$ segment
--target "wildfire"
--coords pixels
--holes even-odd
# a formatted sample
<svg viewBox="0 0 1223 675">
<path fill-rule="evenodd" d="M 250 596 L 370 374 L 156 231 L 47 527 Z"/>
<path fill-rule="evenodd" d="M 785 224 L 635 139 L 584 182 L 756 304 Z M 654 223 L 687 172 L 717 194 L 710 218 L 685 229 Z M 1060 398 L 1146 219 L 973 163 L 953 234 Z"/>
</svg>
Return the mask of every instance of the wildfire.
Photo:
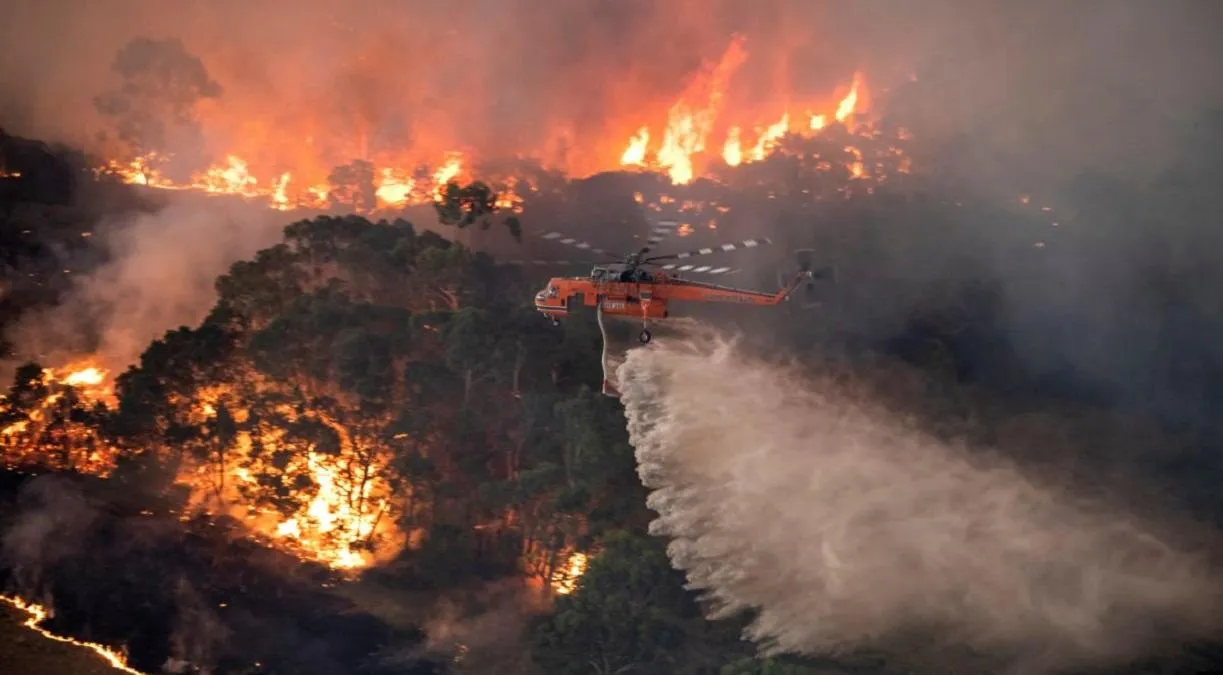
<svg viewBox="0 0 1223 675">
<path fill-rule="evenodd" d="M 470 179 L 465 154 L 458 152 L 447 153 L 436 169 L 409 170 L 398 166 L 383 166 L 376 171 L 371 186 L 376 202 L 372 205 L 351 204 L 345 199 L 337 200 L 342 191 L 330 182 L 304 183 L 292 172 L 282 172 L 270 181 L 262 181 L 253 174 L 246 161 L 235 155 L 229 155 L 225 164 L 212 167 L 197 173 L 188 181 L 177 183 L 166 178 L 155 166 L 162 159 L 155 153 L 133 159 L 125 163 L 112 160 L 95 170 L 95 175 L 115 177 L 126 183 L 167 190 L 188 190 L 217 195 L 233 195 L 266 202 L 270 208 L 286 211 L 302 208 L 323 209 L 336 202 L 361 213 L 429 203 L 440 199 L 444 187 L 449 181 Z M 521 182 L 508 177 L 498 183 L 499 208 L 515 208 L 522 200 L 513 187 Z M 534 189 L 526 182 L 527 189 Z"/>
<path fill-rule="evenodd" d="M 534 187 L 479 167 L 475 150 L 448 150 L 440 139 L 420 138 L 420 147 L 373 147 L 367 137 L 321 141 L 320 123 L 309 116 L 301 118 L 301 136 L 291 139 L 276 125 L 257 117 L 234 121 L 227 115 L 224 99 L 208 108 L 204 124 L 218 124 L 216 136 L 235 140 L 217 163 L 180 180 L 167 177 L 176 157 L 155 152 L 106 162 L 96 171 L 132 184 L 155 188 L 243 196 L 280 210 L 342 208 L 363 213 L 426 204 L 438 199 L 447 181 L 473 179 L 476 172 L 500 194 L 510 193 L 500 206 L 519 209 L 522 200 L 518 188 L 533 191 Z M 812 137 L 840 125 L 852 134 L 870 130 L 865 118 L 869 105 L 865 76 L 860 73 L 834 91 L 807 101 L 783 94 L 778 108 L 746 110 L 730 101 L 738 91 L 735 79 L 750 56 L 745 36 L 736 35 L 717 59 L 709 60 L 678 88 L 675 98 L 641 102 L 646 117 L 627 126 L 610 119 L 607 129 L 635 128 L 623 144 L 613 139 L 575 138 L 573 129 L 561 123 L 553 135 L 568 145 L 581 144 L 581 159 L 556 160 L 550 145 L 520 154 L 576 177 L 628 167 L 664 171 L 676 185 L 688 184 L 717 166 L 736 167 L 768 158 L 788 135 Z M 870 162 L 847 165 L 853 178 L 870 178 Z"/>
<path fill-rule="evenodd" d="M 357 487 L 359 493 L 356 499 L 342 498 L 345 490 L 343 468 L 316 453 L 307 458 L 308 470 L 318 489 L 304 508 L 276 526 L 275 536 L 293 541 L 297 546 L 312 549 L 315 558 L 337 569 L 353 570 L 368 567 L 372 556 L 356 549 L 355 545 L 375 531 L 378 519 L 387 505 L 383 502 L 371 506 L 375 508 L 361 508 L 360 504 L 371 503 L 372 486 L 368 484 Z M 341 537 L 340 546 L 319 546 L 318 542 L 325 541 L 338 533 Z"/>
<path fill-rule="evenodd" d="M 41 626 L 44 621 L 51 616 L 51 612 L 43 606 L 25 601 L 17 597 L 0 595 L 0 600 L 29 615 L 23 625 L 49 639 L 59 642 L 86 648 L 92 651 L 102 658 L 112 667 L 120 671 L 134 675 L 144 675 L 143 673 L 128 666 L 126 656 L 121 652 L 97 643 L 81 641 L 72 638 L 55 635 Z"/>
<path fill-rule="evenodd" d="M 398 553 L 407 541 L 395 524 L 399 513 L 392 499 L 387 477 L 392 459 L 390 451 L 374 442 L 356 438 L 341 424 L 318 412 L 299 413 L 286 404 L 272 414 L 301 423 L 319 423 L 335 433 L 340 447 L 328 450 L 312 447 L 302 448 L 281 429 L 253 419 L 249 410 L 242 409 L 226 390 L 201 391 L 197 414 L 215 423 L 222 400 L 237 430 L 229 448 L 197 456 L 181 472 L 178 480 L 192 488 L 192 510 L 227 513 L 245 522 L 257 538 L 303 558 L 343 571 L 359 571 Z M 269 484 L 284 484 L 283 498 L 270 502 L 260 498 L 268 493 Z"/>
<path fill-rule="evenodd" d="M 630 141 L 628 146 L 622 155 L 620 160 L 621 164 L 626 166 L 635 165 L 644 166 L 650 136 L 648 127 L 642 127 Z"/>
<path fill-rule="evenodd" d="M 258 180 L 251 176 L 246 162 L 235 156 L 229 155 L 224 167 L 209 168 L 200 178 L 196 187 L 206 192 L 217 194 L 234 194 L 246 196 L 260 196 L 262 192 L 257 189 Z"/>
<path fill-rule="evenodd" d="M 280 548 L 341 570 L 361 570 L 401 550 L 407 535 L 398 531 L 399 512 L 390 487 L 391 449 L 317 413 L 287 408 L 270 413 L 294 424 L 323 424 L 340 436 L 339 447 L 325 450 L 303 444 L 267 422 L 268 410 L 253 416 L 232 392 L 215 391 L 199 394 L 190 424 L 213 428 L 233 424 L 232 437 L 223 442 L 214 434 L 198 442 L 180 469 L 179 481 L 191 488 L 193 506 L 208 512 L 227 513 L 243 520 L 260 538 Z M 304 120 L 289 143 L 287 131 L 255 114 L 234 127 L 222 98 L 203 117 L 228 131 L 214 135 L 232 140 L 215 165 L 187 174 L 171 170 L 177 158 L 155 152 L 108 161 L 95 170 L 128 183 L 160 189 L 242 196 L 280 210 L 342 207 L 360 212 L 427 204 L 438 199 L 446 183 L 480 177 L 496 189 L 498 207 L 521 212 L 524 194 L 538 190 L 528 177 L 487 176 L 474 150 L 448 151 L 446 144 L 422 137 L 420 147 L 378 148 L 367 139 L 323 143 L 324 129 L 312 119 Z M 807 166 L 842 170 L 852 179 L 879 178 L 887 172 L 872 139 L 867 82 L 860 72 L 837 88 L 815 97 L 784 96 L 773 107 L 747 110 L 735 106 L 736 77 L 749 57 L 746 40 L 736 35 L 721 54 L 675 87 L 675 95 L 642 104 L 643 118 L 615 121 L 611 138 L 578 140 L 571 131 L 557 134 L 589 148 L 580 163 L 561 167 L 570 176 L 633 167 L 664 171 L 676 186 L 730 168 L 759 162 L 780 151 L 790 137 L 837 139 Z M 119 452 L 88 432 L 67 433 L 65 406 L 72 401 L 68 391 L 87 402 L 114 402 L 106 370 L 84 362 L 42 372 L 48 392 L 33 409 L 23 409 L 0 419 L 5 462 L 43 461 L 52 468 L 72 468 L 106 476 Z M 645 199 L 639 192 L 634 198 L 650 210 L 679 209 L 679 236 L 717 227 L 716 217 L 726 209 L 715 204 L 695 206 L 665 195 Z M 569 593 L 586 566 L 586 555 L 574 552 L 553 584 L 557 593 Z M 907 172 L 908 159 L 895 147 L 889 151 L 897 171 Z"/>
<path fill-rule="evenodd" d="M 167 179 L 155 166 L 160 158 L 156 153 L 151 153 L 125 162 L 109 161 L 94 172 L 100 176 L 112 176 L 130 184 L 169 190 L 189 190 L 218 195 L 233 195 L 267 202 L 269 206 L 278 210 L 305 208 L 318 209 L 325 208 L 337 194 L 334 186 L 326 182 L 304 182 L 293 172 L 281 172 L 272 180 L 264 181 L 253 174 L 247 162 L 237 155 L 229 155 L 225 164 L 212 167 L 193 175 L 190 180 L 179 183 Z M 373 186 L 378 208 L 428 203 L 429 199 L 436 198 L 447 181 L 461 175 L 463 171 L 463 156 L 456 153 L 447 159 L 431 176 L 432 180 L 417 180 L 409 170 L 393 167 L 381 167 L 375 176 Z M 372 209 L 356 208 L 363 211 Z"/>
<path fill-rule="evenodd" d="M 566 564 L 554 571 L 551 581 L 551 587 L 554 593 L 565 595 L 572 593 L 576 588 L 578 582 L 586 570 L 588 562 L 588 556 L 581 552 L 573 552 L 568 558 Z"/>
<path fill-rule="evenodd" d="M 399 514 L 392 501 L 387 476 L 391 461 L 390 451 L 369 440 L 356 438 L 341 424 L 318 413 L 300 415 L 289 405 L 273 412 L 282 418 L 323 424 L 341 440 L 337 449 L 303 448 L 287 437 L 284 429 L 251 420 L 249 410 L 239 409 L 223 391 L 199 391 L 195 423 L 216 423 L 222 398 L 238 433 L 227 442 L 210 434 L 203 439 L 189 442 L 176 480 L 190 489 L 189 513 L 227 513 L 245 522 L 257 538 L 293 554 L 344 571 L 362 570 L 400 551 L 406 539 L 394 524 Z M 121 450 L 108 444 L 91 425 L 80 423 L 79 415 L 100 403 L 114 406 L 114 393 L 105 368 L 83 361 L 59 368 L 46 368 L 12 397 L 0 396 L 0 458 L 6 466 L 78 471 L 104 478 L 114 470 Z M 281 481 L 286 491 L 278 498 L 268 499 L 268 481 Z"/>
<path fill-rule="evenodd" d="M 731 78 L 747 58 L 742 38 L 737 36 L 717 63 L 698 73 L 670 109 L 660 145 L 654 151 L 654 165 L 666 170 L 674 183 L 685 184 L 693 181 L 700 165 L 708 162 L 704 155 L 723 112 L 723 100 Z M 736 167 L 747 161 L 762 161 L 775 149 L 778 141 L 789 133 L 801 135 L 826 129 L 830 116 L 852 132 L 856 130 L 855 117 L 862 113 L 859 107 L 863 85 L 862 73 L 856 73 L 847 93 L 832 105 L 810 105 L 804 120 L 785 109 L 769 125 L 755 127 L 755 143 L 746 150 L 743 145 L 743 125 L 736 123 L 727 126 L 721 145 L 721 159 L 727 166 Z M 649 166 L 651 129 L 644 125 L 630 140 L 620 159 L 621 166 Z M 854 177 L 862 177 L 865 173 L 851 169 Z"/>
<path fill-rule="evenodd" d="M 105 477 L 114 469 L 118 452 L 95 432 L 76 429 L 70 422 L 74 410 L 88 409 L 97 403 L 113 401 L 113 391 L 108 383 L 106 370 L 86 362 L 59 368 L 43 368 L 36 381 L 29 382 L 25 388 L 0 397 L 0 436 L 3 464 L 10 467 L 41 466 L 56 470 L 73 470 Z"/>
<path fill-rule="evenodd" d="M 70 372 L 62 379 L 64 383 L 70 386 L 79 387 L 83 386 L 94 387 L 100 385 L 105 381 L 106 371 L 95 366 L 88 366 L 81 369 Z"/>
</svg>

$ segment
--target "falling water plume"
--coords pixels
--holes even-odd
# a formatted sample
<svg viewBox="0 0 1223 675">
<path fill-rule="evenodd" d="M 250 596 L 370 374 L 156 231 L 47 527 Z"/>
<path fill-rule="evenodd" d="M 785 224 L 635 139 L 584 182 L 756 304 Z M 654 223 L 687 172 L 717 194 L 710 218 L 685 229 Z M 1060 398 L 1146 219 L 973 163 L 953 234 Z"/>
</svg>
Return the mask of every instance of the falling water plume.
<svg viewBox="0 0 1223 675">
<path fill-rule="evenodd" d="M 925 434 L 843 381 L 756 358 L 736 342 L 704 328 L 629 351 L 617 374 L 642 481 L 651 491 L 648 504 L 658 515 L 651 533 L 670 538 L 669 553 L 675 567 L 711 602 L 711 619 L 756 610 L 746 634 L 768 653 L 791 652 L 839 656 L 882 650 L 945 671 L 952 659 L 971 655 L 973 672 L 1044 673 L 1111 664 L 1159 650 L 1171 642 L 1199 639 L 1220 628 L 1220 592 L 1204 556 L 1178 545 L 1174 526 L 1150 522 L 1103 501 L 1089 502 L 982 448 L 958 447 Z"/>
</svg>

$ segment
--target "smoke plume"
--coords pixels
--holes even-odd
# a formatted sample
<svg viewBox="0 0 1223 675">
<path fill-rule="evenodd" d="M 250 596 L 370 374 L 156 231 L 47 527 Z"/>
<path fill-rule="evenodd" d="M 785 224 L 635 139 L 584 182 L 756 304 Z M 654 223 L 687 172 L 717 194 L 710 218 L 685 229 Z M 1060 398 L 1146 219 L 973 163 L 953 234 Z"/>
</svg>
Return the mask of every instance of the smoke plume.
<svg viewBox="0 0 1223 675">
<path fill-rule="evenodd" d="M 515 580 L 484 584 L 456 594 L 444 594 L 434 603 L 422 625 L 426 638 L 421 645 L 391 651 L 378 661 L 381 665 L 403 667 L 428 660 L 449 662 L 447 673 L 512 673 L 531 672 L 521 648 L 524 629 L 536 614 L 547 609 L 537 593 Z"/>
<path fill-rule="evenodd" d="M 43 476 L 30 481 L 20 494 L 17 505 L 21 513 L 0 537 L 0 562 L 12 571 L 12 584 L 17 591 L 26 592 L 37 590 L 45 583 L 46 570 L 64 561 L 75 559 L 82 554 L 82 543 L 99 518 L 98 505 L 92 501 L 70 481 L 54 476 Z"/>
<path fill-rule="evenodd" d="M 91 353 L 104 365 L 115 372 L 135 363 L 150 341 L 179 325 L 194 325 L 204 318 L 216 299 L 214 281 L 235 261 L 245 259 L 278 240 L 286 220 L 283 213 L 233 201 L 179 195 L 158 212 L 133 216 L 99 226 L 108 259 L 101 267 L 78 278 L 74 288 L 61 304 L 46 310 L 23 315 L 8 337 L 15 343 L 19 357 L 57 363 Z"/>
<path fill-rule="evenodd" d="M 1148 521 L 1107 500 L 1089 501 L 983 449 L 954 446 L 935 439 L 876 405 L 850 382 L 801 373 L 795 366 L 761 361 L 724 337 L 703 331 L 630 351 L 618 375 L 642 482 L 652 490 L 648 505 L 658 513 L 651 532 L 672 538 L 669 550 L 674 565 L 711 599 L 715 617 L 750 608 L 759 610 L 748 634 L 768 651 L 842 655 L 881 649 L 942 669 L 971 653 L 974 672 L 1042 673 L 1110 664 L 1163 648 L 1169 641 L 1197 639 L 1220 627 L 1220 590 L 1204 555 L 1180 539 L 1179 528 Z"/>
</svg>

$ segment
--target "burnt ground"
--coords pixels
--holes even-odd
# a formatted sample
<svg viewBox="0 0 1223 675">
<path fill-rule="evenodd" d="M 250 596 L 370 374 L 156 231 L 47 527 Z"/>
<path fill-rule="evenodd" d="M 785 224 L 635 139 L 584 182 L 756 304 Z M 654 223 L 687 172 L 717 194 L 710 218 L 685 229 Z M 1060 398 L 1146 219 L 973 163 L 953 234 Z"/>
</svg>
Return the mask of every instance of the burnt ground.
<svg viewBox="0 0 1223 675">
<path fill-rule="evenodd" d="M 109 666 L 91 650 L 54 641 L 44 637 L 22 625 L 26 618 L 23 612 L 5 604 L 0 604 L 0 672 L 11 675 L 118 675 L 120 671 Z"/>
<path fill-rule="evenodd" d="M 134 489 L 108 481 L 63 475 L 28 476 L 0 473 L 0 589 L 54 606 L 57 614 L 43 625 L 52 633 L 127 648 L 129 666 L 144 672 L 158 672 L 170 659 L 182 659 L 222 675 L 354 675 L 422 675 L 441 671 L 435 663 L 417 658 L 387 668 L 383 654 L 408 650 L 424 641 L 424 632 L 411 626 L 393 625 L 340 596 L 335 587 L 343 584 L 328 571 L 249 542 L 232 523 L 199 520 L 180 522 L 171 503 L 154 503 Z M 16 624 L 5 629 L 15 635 L 30 633 L 26 640 L 43 639 Z M 43 666 L 29 672 L 57 672 Z M 2 673 L 24 671 L 0 667 Z"/>
</svg>

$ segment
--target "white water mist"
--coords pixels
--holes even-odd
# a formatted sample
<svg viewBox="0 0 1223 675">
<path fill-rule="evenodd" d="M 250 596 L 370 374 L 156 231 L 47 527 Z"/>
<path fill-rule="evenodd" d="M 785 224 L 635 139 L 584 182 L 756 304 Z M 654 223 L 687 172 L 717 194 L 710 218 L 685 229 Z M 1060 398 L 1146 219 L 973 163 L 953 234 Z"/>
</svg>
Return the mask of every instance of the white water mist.
<svg viewBox="0 0 1223 675">
<path fill-rule="evenodd" d="M 1203 557 L 1176 548 L 1157 526 L 1103 504 L 1090 504 L 1042 484 L 1016 466 L 940 442 L 851 392 L 847 383 L 818 379 L 794 369 L 758 361 L 718 336 L 707 332 L 630 351 L 618 375 L 642 482 L 652 490 L 648 505 L 658 513 L 651 532 L 669 538 L 672 563 L 713 601 L 715 618 L 753 607 L 759 612 L 747 633 L 768 652 L 842 654 L 901 646 L 906 655 L 942 659 L 954 652 L 985 656 L 1006 672 L 1042 673 L 1112 663 L 1154 648 L 1164 639 L 1203 636 L 1219 626 L 1219 590 Z"/>
</svg>

